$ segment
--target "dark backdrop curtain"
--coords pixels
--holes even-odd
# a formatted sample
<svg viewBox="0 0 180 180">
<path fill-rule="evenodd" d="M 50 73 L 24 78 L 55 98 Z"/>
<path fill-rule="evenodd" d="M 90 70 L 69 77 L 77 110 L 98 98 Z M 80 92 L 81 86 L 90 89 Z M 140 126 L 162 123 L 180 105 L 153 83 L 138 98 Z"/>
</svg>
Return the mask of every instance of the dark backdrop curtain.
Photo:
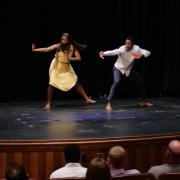
<svg viewBox="0 0 180 180">
<path fill-rule="evenodd" d="M 99 59 L 98 54 L 99 50 L 108 50 L 116 48 L 123 44 L 126 36 L 131 35 L 135 37 L 136 43 L 142 47 L 151 51 L 152 55 L 146 59 L 137 62 L 135 67 L 142 75 L 146 81 L 148 89 L 148 93 L 150 97 L 167 96 L 180 96 L 180 86 L 179 82 L 180 78 L 180 55 L 179 51 L 180 27 L 180 0 L 116 0 L 110 1 L 98 0 L 94 1 L 86 0 L 79 0 L 75 1 L 69 0 L 33 0 L 20 2 L 14 1 L 4 1 L 4 5 L 1 5 L 1 79 L 0 100 L 31 99 L 44 99 L 46 95 L 46 90 L 48 83 L 48 69 L 51 61 L 55 53 L 43 54 L 35 54 L 31 53 L 31 42 L 35 42 L 38 47 L 44 47 L 58 42 L 61 34 L 67 32 L 71 33 L 77 41 L 88 45 L 88 49 L 82 53 L 83 59 L 81 63 L 74 63 L 72 64 L 79 77 L 79 81 L 83 84 L 88 93 L 92 96 L 97 97 L 101 94 L 108 94 L 112 81 L 112 68 L 115 61 L 116 57 L 107 58 L 103 61 Z M 133 85 L 125 82 L 119 91 L 119 96 L 123 97 L 127 96 L 137 96 L 135 87 L 132 94 L 132 89 Z M 72 89 L 69 97 L 79 97 Z M 57 93 L 62 97 L 68 97 L 63 93 Z"/>
</svg>

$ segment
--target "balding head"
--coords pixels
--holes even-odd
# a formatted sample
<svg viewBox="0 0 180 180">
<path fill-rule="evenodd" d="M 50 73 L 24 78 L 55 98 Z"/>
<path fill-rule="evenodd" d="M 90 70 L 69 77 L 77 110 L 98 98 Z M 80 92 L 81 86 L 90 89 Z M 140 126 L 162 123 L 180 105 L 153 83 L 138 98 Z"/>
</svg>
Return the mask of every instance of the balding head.
<svg viewBox="0 0 180 180">
<path fill-rule="evenodd" d="M 176 140 L 172 140 L 172 142 L 171 140 L 168 146 L 169 149 L 175 154 L 180 154 L 180 141 Z"/>
<path fill-rule="evenodd" d="M 169 142 L 167 152 L 167 159 L 169 163 L 180 163 L 180 141 L 176 140 L 173 140 Z"/>
<path fill-rule="evenodd" d="M 115 146 L 111 148 L 109 152 L 109 158 L 108 156 L 109 162 L 112 166 L 114 168 L 120 168 L 122 167 L 124 162 L 126 158 L 126 151 L 123 147 L 119 146 Z"/>
</svg>

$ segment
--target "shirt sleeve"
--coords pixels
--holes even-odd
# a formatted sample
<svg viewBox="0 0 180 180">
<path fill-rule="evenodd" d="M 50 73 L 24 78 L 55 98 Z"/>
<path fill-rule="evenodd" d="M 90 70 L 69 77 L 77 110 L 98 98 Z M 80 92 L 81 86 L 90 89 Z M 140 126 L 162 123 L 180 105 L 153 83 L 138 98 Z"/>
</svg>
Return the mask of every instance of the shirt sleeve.
<svg viewBox="0 0 180 180">
<path fill-rule="evenodd" d="M 114 56 L 122 54 L 122 50 L 123 52 L 122 47 L 120 47 L 120 48 L 112 50 L 106 51 L 103 52 L 103 55 L 106 56 Z"/>
<path fill-rule="evenodd" d="M 147 57 L 151 55 L 151 52 L 147 50 L 143 49 L 139 47 L 139 50 L 138 51 L 145 57 Z"/>
<path fill-rule="evenodd" d="M 159 174 L 162 172 L 158 170 L 160 169 L 156 168 L 156 166 L 152 167 L 146 172 L 149 173 L 150 173 L 154 175 L 156 179 L 157 179 L 159 175 Z"/>
</svg>

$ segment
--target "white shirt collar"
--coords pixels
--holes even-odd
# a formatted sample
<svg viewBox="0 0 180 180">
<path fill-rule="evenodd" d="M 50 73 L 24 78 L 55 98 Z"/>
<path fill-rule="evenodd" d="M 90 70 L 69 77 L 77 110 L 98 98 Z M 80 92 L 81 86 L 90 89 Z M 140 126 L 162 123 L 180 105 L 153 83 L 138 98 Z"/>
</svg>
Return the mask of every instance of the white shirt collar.
<svg viewBox="0 0 180 180">
<path fill-rule="evenodd" d="M 68 163 L 64 166 L 67 167 L 82 167 L 80 163 Z"/>
</svg>

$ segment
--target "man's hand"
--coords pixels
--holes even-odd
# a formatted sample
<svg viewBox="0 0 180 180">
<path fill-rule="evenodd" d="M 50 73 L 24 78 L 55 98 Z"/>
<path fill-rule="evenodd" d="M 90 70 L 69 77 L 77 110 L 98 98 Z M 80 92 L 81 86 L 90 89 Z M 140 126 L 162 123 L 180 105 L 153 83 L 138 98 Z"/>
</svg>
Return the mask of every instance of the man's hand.
<svg viewBox="0 0 180 180">
<path fill-rule="evenodd" d="M 99 57 L 102 59 L 104 59 L 104 55 L 102 50 L 100 53 L 99 51 Z"/>
<path fill-rule="evenodd" d="M 36 44 L 32 43 L 32 52 L 35 48 L 35 45 Z"/>
<path fill-rule="evenodd" d="M 140 59 L 143 55 L 139 52 L 136 52 L 132 53 L 132 55 L 134 58 L 135 59 Z"/>
</svg>

